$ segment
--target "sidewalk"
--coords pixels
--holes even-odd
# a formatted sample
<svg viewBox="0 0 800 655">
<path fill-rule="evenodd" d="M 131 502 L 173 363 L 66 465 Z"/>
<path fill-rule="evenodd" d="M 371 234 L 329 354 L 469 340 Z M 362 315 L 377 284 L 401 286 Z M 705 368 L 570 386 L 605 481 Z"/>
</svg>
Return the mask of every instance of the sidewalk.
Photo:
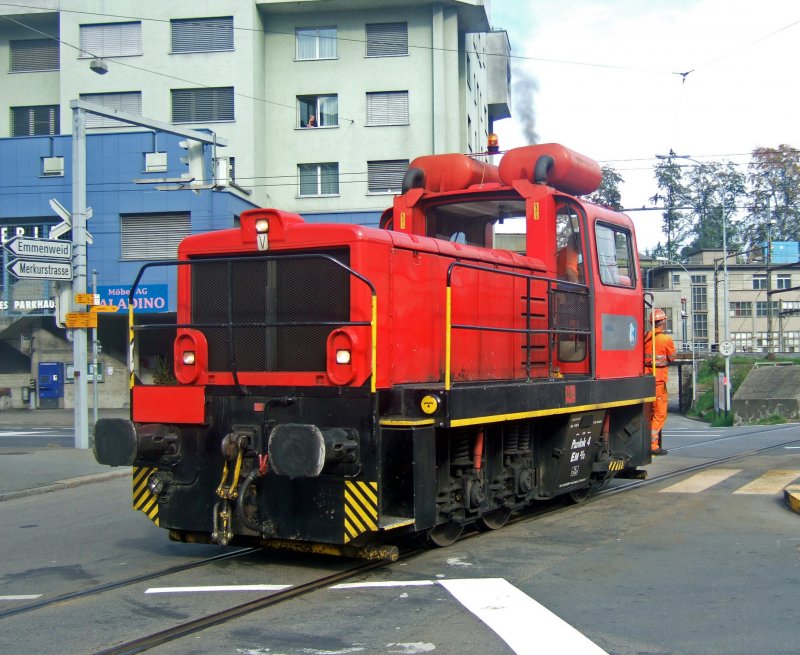
<svg viewBox="0 0 800 655">
<path fill-rule="evenodd" d="M 91 449 L 81 450 L 49 443 L 45 435 L 37 439 L 36 445 L 6 446 L 0 438 L 0 501 L 54 491 L 99 481 L 130 475 L 130 467 L 113 468 L 96 463 Z M 73 409 L 36 410 L 14 409 L 0 412 L 0 435 L 11 436 L 20 429 L 28 430 L 38 428 L 48 432 L 58 428 L 62 435 L 73 436 L 74 414 Z M 129 409 L 99 409 L 99 417 L 129 418 Z M 89 420 L 91 424 L 93 414 L 89 411 Z"/>
</svg>

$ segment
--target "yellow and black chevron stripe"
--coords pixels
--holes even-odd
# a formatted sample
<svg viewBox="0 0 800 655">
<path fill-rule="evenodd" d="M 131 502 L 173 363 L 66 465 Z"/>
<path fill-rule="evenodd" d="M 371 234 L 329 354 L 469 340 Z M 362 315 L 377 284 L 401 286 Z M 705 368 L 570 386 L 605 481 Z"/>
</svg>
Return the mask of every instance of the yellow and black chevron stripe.
<svg viewBox="0 0 800 655">
<path fill-rule="evenodd" d="M 378 511 L 377 482 L 346 481 L 344 493 L 344 543 L 348 543 L 363 533 L 370 531 L 376 531 L 378 527 Z"/>
<path fill-rule="evenodd" d="M 612 459 L 609 463 L 608 470 L 614 472 L 623 470 L 625 466 L 624 459 Z"/>
<path fill-rule="evenodd" d="M 136 510 L 141 511 L 157 526 L 159 525 L 158 506 L 157 498 L 150 490 L 147 485 L 148 480 L 151 474 L 158 470 L 154 467 L 133 467 L 132 489 L 133 507 Z"/>
</svg>

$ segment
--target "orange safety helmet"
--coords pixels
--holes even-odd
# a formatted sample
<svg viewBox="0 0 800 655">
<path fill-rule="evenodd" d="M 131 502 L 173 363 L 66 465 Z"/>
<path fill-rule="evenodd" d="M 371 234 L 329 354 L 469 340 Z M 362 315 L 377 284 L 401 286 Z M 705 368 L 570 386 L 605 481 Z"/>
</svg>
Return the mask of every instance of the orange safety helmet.
<svg viewBox="0 0 800 655">
<path fill-rule="evenodd" d="M 665 313 L 661 308 L 656 308 L 651 312 L 650 319 L 650 323 L 658 323 L 666 321 L 667 318 Z"/>
</svg>

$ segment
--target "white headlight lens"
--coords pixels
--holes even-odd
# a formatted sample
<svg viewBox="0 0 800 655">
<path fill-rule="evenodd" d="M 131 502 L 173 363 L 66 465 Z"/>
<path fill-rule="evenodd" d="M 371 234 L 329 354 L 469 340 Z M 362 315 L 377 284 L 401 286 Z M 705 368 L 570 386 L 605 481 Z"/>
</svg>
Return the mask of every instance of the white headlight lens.
<svg viewBox="0 0 800 655">
<path fill-rule="evenodd" d="M 351 360 L 351 352 L 348 350 L 336 350 L 336 360 L 337 364 L 350 364 Z"/>
<path fill-rule="evenodd" d="M 195 352 L 191 351 L 185 351 L 182 356 L 183 364 L 187 365 L 191 365 L 195 364 Z"/>
<path fill-rule="evenodd" d="M 262 233 L 267 233 L 269 229 L 269 223 L 267 219 L 261 218 L 263 219 L 257 219 L 255 223 L 255 228 L 257 232 Z"/>
</svg>

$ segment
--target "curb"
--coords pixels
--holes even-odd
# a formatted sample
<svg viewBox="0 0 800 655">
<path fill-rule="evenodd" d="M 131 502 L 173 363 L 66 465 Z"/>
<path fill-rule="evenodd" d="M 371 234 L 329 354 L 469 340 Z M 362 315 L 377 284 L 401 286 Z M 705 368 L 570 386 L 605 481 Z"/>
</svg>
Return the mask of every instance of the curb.
<svg viewBox="0 0 800 655">
<path fill-rule="evenodd" d="M 131 467 L 127 467 L 122 470 L 105 473 L 94 474 L 57 481 L 51 484 L 12 492 L 0 493 L 0 502 L 25 497 L 57 491 L 125 476 L 131 476 Z"/>
<path fill-rule="evenodd" d="M 800 485 L 794 485 L 784 489 L 784 497 L 793 512 L 800 514 Z"/>
</svg>

